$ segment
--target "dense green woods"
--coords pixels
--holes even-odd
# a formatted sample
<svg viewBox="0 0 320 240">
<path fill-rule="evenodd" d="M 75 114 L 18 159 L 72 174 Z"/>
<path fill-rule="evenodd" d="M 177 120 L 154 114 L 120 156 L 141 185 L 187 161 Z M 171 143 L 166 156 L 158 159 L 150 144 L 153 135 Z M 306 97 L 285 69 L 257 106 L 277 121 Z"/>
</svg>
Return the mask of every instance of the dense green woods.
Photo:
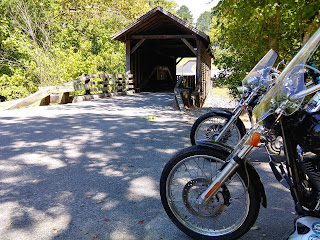
<svg viewBox="0 0 320 240">
<path fill-rule="evenodd" d="M 164 0 L 98 0 L 94 1 L 80 0 L 48 0 L 44 1 L 38 0 L 1 0 L 0 5 L 0 95 L 5 96 L 8 100 L 27 96 L 37 90 L 39 86 L 54 85 L 73 80 L 84 74 L 92 74 L 104 72 L 111 74 L 125 74 L 125 46 L 119 42 L 110 40 L 110 36 L 153 8 L 159 5 L 170 11 L 175 7 L 175 3 Z"/>
<path fill-rule="evenodd" d="M 110 36 L 124 27 L 156 6 L 160 6 L 173 13 L 190 13 L 188 9 L 178 9 L 174 1 L 169 0 L 25 0 L 1 0 L 0 5 L 0 95 L 5 96 L 8 100 L 27 96 L 37 90 L 39 86 L 54 85 L 73 80 L 84 74 L 91 74 L 103 72 L 111 74 L 125 73 L 125 47 L 122 43 L 110 40 Z M 290 60 L 308 38 L 320 25 L 320 0 L 221 0 L 211 13 L 204 9 L 205 14 L 199 17 L 196 25 L 210 36 L 212 43 L 212 50 L 216 58 L 214 63 L 219 67 L 235 73 L 232 77 L 219 82 L 231 86 L 238 85 L 242 78 L 271 47 L 279 53 L 280 58 Z"/>
<path fill-rule="evenodd" d="M 228 84 L 231 89 L 239 85 L 247 72 L 251 70 L 258 61 L 272 48 L 279 54 L 279 60 L 285 59 L 287 61 L 291 60 L 292 58 L 309 38 L 320 26 L 320 0 L 266 0 L 262 1 L 258 0 L 223 0 L 213 9 L 213 21 L 209 35 L 214 46 L 215 62 L 219 68 L 229 70 L 226 72 L 233 72 L 233 76 L 219 83 Z M 316 65 L 320 69 L 320 61 Z"/>
</svg>

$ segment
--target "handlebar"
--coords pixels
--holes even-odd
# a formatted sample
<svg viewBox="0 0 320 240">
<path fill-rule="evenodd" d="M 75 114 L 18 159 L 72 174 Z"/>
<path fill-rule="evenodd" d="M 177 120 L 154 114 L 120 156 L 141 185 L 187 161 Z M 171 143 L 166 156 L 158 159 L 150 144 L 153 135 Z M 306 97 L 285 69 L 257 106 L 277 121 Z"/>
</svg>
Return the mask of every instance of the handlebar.
<svg viewBox="0 0 320 240">
<path fill-rule="evenodd" d="M 304 90 L 296 94 L 292 95 L 292 98 L 295 99 L 299 99 L 299 98 L 307 96 L 314 93 L 318 91 L 320 91 L 320 84 L 318 84 L 314 86 Z"/>
</svg>

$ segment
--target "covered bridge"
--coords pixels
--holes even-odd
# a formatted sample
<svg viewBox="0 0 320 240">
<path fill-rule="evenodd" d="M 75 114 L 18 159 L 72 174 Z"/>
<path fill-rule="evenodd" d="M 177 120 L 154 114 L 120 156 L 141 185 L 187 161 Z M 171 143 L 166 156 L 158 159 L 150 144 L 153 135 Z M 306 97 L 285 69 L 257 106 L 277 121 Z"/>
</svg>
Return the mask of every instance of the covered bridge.
<svg viewBox="0 0 320 240">
<path fill-rule="evenodd" d="M 160 7 L 156 7 L 112 36 L 111 39 L 126 43 L 126 67 L 127 73 L 134 74 L 135 80 L 135 88 L 144 91 L 172 91 L 176 83 L 176 66 L 184 57 L 192 57 L 196 58 L 196 73 L 194 86 L 191 92 L 197 92 L 200 97 L 200 101 L 204 99 L 211 87 L 211 54 L 209 48 L 210 40 L 207 35 Z"/>
</svg>

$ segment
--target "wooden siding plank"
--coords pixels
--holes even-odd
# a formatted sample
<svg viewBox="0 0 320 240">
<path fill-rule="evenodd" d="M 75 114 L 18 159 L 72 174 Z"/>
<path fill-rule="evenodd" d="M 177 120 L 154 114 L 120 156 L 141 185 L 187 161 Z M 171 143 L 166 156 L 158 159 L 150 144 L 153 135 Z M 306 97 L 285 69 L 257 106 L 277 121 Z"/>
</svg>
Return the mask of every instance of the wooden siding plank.
<svg viewBox="0 0 320 240">
<path fill-rule="evenodd" d="M 130 42 L 132 41 L 128 40 L 126 42 L 126 73 L 130 73 L 131 71 L 130 63 L 131 61 L 131 44 Z"/>
<path fill-rule="evenodd" d="M 197 61 L 196 66 L 196 88 L 199 87 L 201 87 L 201 56 L 200 45 L 200 41 L 201 40 L 197 39 L 197 44 L 196 61 Z"/>
</svg>

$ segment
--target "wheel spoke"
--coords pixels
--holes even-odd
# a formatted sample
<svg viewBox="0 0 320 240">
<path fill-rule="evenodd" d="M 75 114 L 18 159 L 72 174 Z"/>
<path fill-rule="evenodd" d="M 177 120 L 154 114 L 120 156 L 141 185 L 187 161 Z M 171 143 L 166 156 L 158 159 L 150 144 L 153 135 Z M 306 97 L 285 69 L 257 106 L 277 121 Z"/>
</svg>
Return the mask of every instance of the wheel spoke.
<svg viewBox="0 0 320 240">
<path fill-rule="evenodd" d="M 222 184 L 215 195 L 203 203 L 199 205 L 199 197 L 210 185 L 215 176 L 221 172 L 221 168 L 224 164 L 229 152 L 218 149 L 205 148 L 200 146 L 194 146 L 183 150 L 172 158 L 165 167 L 162 174 L 160 184 L 162 203 L 171 220 L 183 231 L 194 238 L 209 239 L 222 236 L 226 239 L 238 239 L 251 227 L 256 220 L 260 205 L 260 199 L 255 197 L 255 189 L 248 179 L 249 175 L 243 167 L 239 167 L 230 179 Z"/>
<path fill-rule="evenodd" d="M 194 231 L 208 233 L 211 235 L 220 234 L 226 234 L 233 231 L 240 226 L 246 217 L 248 205 L 246 201 L 248 193 L 245 185 L 239 176 L 234 177 L 226 183 L 221 193 L 213 197 L 207 205 L 201 206 L 197 204 L 197 199 L 201 194 L 211 183 L 211 179 L 216 175 L 223 163 L 220 159 L 214 158 L 210 156 L 193 156 L 183 160 L 176 166 L 169 179 L 170 188 L 170 207 L 178 218 L 183 220 L 185 225 L 194 229 Z M 230 207 L 225 206 L 226 197 Z"/>
<path fill-rule="evenodd" d="M 200 117 L 195 123 L 192 127 L 191 136 L 191 140 L 193 144 L 196 144 L 195 141 L 201 139 L 214 140 L 220 133 L 223 128 L 229 120 L 226 116 L 218 115 L 214 113 L 210 113 Z M 224 135 L 220 140 L 220 142 L 225 144 L 233 148 L 239 141 L 242 137 L 244 133 L 240 131 L 235 123 L 230 126 L 230 128 Z"/>
</svg>

